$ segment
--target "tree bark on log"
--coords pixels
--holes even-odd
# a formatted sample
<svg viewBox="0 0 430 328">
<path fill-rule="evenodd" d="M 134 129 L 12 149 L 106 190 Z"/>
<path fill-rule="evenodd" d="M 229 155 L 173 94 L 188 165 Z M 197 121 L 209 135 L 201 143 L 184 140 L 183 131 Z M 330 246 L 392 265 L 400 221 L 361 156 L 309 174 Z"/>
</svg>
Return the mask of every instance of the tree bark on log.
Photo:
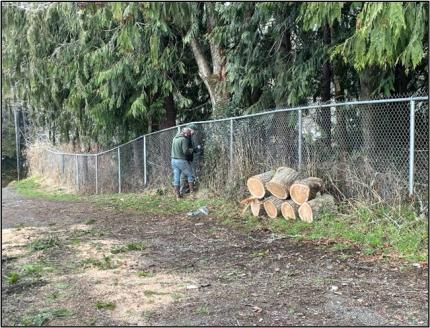
<svg viewBox="0 0 430 328">
<path fill-rule="evenodd" d="M 265 214 L 264 209 L 263 202 L 259 200 L 255 199 L 257 200 L 253 200 L 250 204 L 252 214 L 256 217 L 259 217 Z"/>
<path fill-rule="evenodd" d="M 275 218 L 281 213 L 281 206 L 283 202 L 284 201 L 275 197 L 271 196 L 264 201 L 264 208 L 266 212 L 269 217 L 274 219 Z"/>
<path fill-rule="evenodd" d="M 247 186 L 249 191 L 253 196 L 258 198 L 261 199 L 265 197 L 265 196 L 269 194 L 265 187 L 266 183 L 270 181 L 274 175 L 274 171 L 268 171 L 261 174 L 250 177 L 247 181 Z"/>
<path fill-rule="evenodd" d="M 313 220 L 317 219 L 322 212 L 336 212 L 336 205 L 334 199 L 334 197 L 328 194 L 324 194 L 314 199 L 304 203 L 299 207 L 298 212 L 301 220 L 309 223 L 313 222 Z"/>
<path fill-rule="evenodd" d="M 290 199 L 282 203 L 281 208 L 281 212 L 283 217 L 287 220 L 293 219 L 295 221 L 298 216 L 298 209 L 299 207 L 295 202 Z"/>
<path fill-rule="evenodd" d="M 267 190 L 269 190 L 271 194 L 275 196 L 280 199 L 287 199 L 289 196 L 289 191 L 290 187 L 299 177 L 299 173 L 293 169 L 286 167 L 280 167 L 276 172 L 273 177 L 266 185 Z"/>
<path fill-rule="evenodd" d="M 322 179 L 314 177 L 308 177 L 308 178 L 298 181 L 292 184 L 290 188 L 290 194 L 291 198 L 296 204 L 301 205 L 307 201 L 315 198 L 317 193 L 323 188 L 323 183 Z"/>
</svg>

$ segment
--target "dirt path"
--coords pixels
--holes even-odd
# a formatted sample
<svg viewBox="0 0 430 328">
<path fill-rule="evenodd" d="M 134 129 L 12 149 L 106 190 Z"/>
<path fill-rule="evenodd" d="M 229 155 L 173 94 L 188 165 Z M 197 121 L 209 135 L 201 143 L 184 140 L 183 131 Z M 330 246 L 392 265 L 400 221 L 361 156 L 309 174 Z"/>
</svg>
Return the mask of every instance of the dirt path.
<svg viewBox="0 0 430 328">
<path fill-rule="evenodd" d="M 88 203 L 58 202 L 21 198 L 11 188 L 2 189 L 2 277 L 9 277 L 12 271 L 20 273 L 20 279 L 14 284 L 2 279 L 2 325 L 13 325 L 35 322 L 46 314 L 45 324 L 52 325 L 252 325 L 341 325 L 417 325 L 428 326 L 428 269 L 407 264 L 372 262 L 358 258 L 354 251 L 334 252 L 327 247 L 265 232 L 247 234 L 218 223 L 213 218 L 149 217 L 133 212 L 121 212 L 113 209 L 96 207 Z M 42 267 L 37 274 L 29 275 L 28 263 Z M 127 250 L 127 245 L 143 243 L 145 250 Z M 54 241 L 38 249 L 34 249 L 35 240 Z M 47 315 L 57 309 L 67 309 L 64 315 Z"/>
</svg>

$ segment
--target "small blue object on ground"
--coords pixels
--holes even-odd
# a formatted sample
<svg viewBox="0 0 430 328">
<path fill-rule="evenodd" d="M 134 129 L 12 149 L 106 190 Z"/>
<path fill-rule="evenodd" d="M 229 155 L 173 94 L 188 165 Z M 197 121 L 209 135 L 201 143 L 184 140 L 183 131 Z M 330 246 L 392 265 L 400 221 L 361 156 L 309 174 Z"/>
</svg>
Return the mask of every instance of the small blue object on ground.
<svg viewBox="0 0 430 328">
<path fill-rule="evenodd" d="M 194 211 L 191 211 L 187 213 L 188 216 L 193 217 L 204 216 L 208 215 L 209 211 L 207 207 L 208 206 L 204 206 Z"/>
</svg>

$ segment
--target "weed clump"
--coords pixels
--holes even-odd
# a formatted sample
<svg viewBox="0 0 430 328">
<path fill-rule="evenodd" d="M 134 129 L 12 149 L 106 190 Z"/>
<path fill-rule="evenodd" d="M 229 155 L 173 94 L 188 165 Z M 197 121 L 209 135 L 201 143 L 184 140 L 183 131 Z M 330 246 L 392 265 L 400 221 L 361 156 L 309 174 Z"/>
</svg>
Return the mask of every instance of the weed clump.
<svg viewBox="0 0 430 328">
<path fill-rule="evenodd" d="M 48 238 L 42 239 L 38 239 L 28 244 L 27 247 L 30 251 L 37 251 L 44 250 L 61 245 L 57 237 L 53 236 L 49 236 Z"/>
<path fill-rule="evenodd" d="M 116 308 L 116 304 L 112 302 L 97 301 L 96 306 L 97 309 L 100 310 L 104 309 L 107 310 L 114 310 Z"/>
</svg>

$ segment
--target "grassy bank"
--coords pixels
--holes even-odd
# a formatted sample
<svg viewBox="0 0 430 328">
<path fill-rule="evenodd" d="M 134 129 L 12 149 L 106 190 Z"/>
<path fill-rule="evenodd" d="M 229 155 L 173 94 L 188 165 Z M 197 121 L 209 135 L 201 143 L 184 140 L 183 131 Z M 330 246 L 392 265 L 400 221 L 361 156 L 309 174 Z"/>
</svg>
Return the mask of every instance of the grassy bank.
<svg viewBox="0 0 430 328">
<path fill-rule="evenodd" d="M 364 204 L 358 204 L 336 215 L 328 214 L 311 224 L 300 221 L 287 221 L 282 218 L 271 220 L 255 218 L 248 213 L 242 214 L 242 208 L 230 201 L 215 197 L 202 195 L 195 200 L 185 198 L 177 202 L 172 195 L 138 194 L 127 193 L 106 195 L 80 196 L 67 193 L 59 189 L 44 188 L 36 178 L 29 178 L 13 184 L 14 188 L 21 194 L 25 196 L 61 201 L 88 201 L 100 206 L 108 206 L 121 210 L 132 209 L 144 214 L 159 215 L 177 215 L 186 216 L 187 212 L 197 209 L 202 206 L 208 206 L 211 216 L 228 225 L 247 231 L 262 229 L 268 229 L 272 232 L 286 234 L 302 240 L 313 240 L 328 244 L 335 251 L 341 251 L 347 254 L 346 250 L 353 250 L 365 255 L 400 258 L 410 261 L 428 261 L 428 223 L 427 218 L 417 216 L 411 207 L 391 207 L 381 204 L 371 206 Z"/>
</svg>

